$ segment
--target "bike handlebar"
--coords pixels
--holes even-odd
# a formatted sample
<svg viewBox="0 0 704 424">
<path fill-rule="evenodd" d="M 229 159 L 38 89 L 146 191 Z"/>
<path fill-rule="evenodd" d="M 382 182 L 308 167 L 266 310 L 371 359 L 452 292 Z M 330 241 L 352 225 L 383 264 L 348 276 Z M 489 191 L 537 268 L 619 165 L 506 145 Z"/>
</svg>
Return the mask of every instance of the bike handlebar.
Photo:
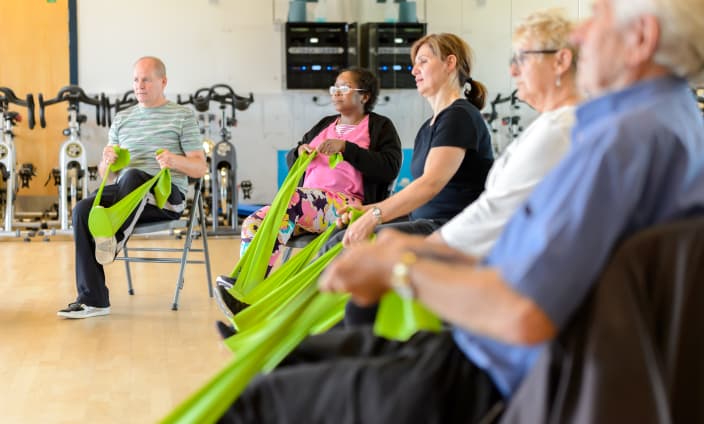
<svg viewBox="0 0 704 424">
<path fill-rule="evenodd" d="M 230 86 L 225 84 L 216 84 L 209 88 L 199 88 L 194 94 L 189 96 L 188 100 L 182 101 L 178 95 L 178 104 L 193 104 L 198 112 L 204 112 L 208 110 L 210 102 L 217 102 L 224 106 L 230 105 L 237 110 L 244 111 L 255 101 L 251 92 L 248 97 L 237 95 Z"/>
<path fill-rule="evenodd" d="M 241 96 L 235 93 L 233 89 L 228 85 L 224 84 L 216 84 L 209 88 L 200 88 L 192 95 L 188 95 L 188 100 L 182 100 L 180 95 L 176 96 L 178 104 L 193 104 L 195 108 L 198 112 L 205 112 L 209 110 L 210 102 L 216 102 L 220 103 L 220 109 L 225 110 L 228 105 L 232 108 L 231 113 L 231 117 L 227 119 L 227 123 L 223 122 L 223 125 L 235 125 L 236 121 L 235 116 L 235 110 L 245 111 L 254 101 L 253 95 L 251 92 L 248 97 Z"/>
<path fill-rule="evenodd" d="M 107 96 L 103 93 L 100 94 L 100 100 L 99 98 L 100 105 L 99 107 L 103 110 L 102 119 L 100 123 L 98 124 L 104 127 L 111 124 L 111 119 L 108 117 L 109 113 L 109 102 Z M 110 124 L 108 124 L 108 121 L 110 121 Z"/>
<path fill-rule="evenodd" d="M 211 88 L 201 88 L 196 91 L 192 97 L 192 102 L 198 112 L 206 112 L 209 108 L 209 104 L 211 100 L 210 96 Z"/>
<path fill-rule="evenodd" d="M 42 128 L 46 127 L 45 115 L 44 111 L 45 107 L 65 101 L 69 101 L 70 107 L 77 107 L 79 103 L 86 103 L 96 107 L 96 121 L 99 125 L 101 121 L 100 110 L 103 103 L 101 101 L 97 96 L 94 98 L 87 96 L 81 87 L 73 85 L 62 87 L 55 97 L 45 101 L 41 92 L 38 96 L 39 100 L 40 120 L 40 124 Z"/>
<path fill-rule="evenodd" d="M 34 129 L 36 121 L 35 120 L 35 105 L 34 98 L 32 94 L 28 94 L 27 97 L 26 104 L 27 102 L 28 116 L 28 125 L 30 129 Z"/>
<path fill-rule="evenodd" d="M 125 109 L 138 103 L 138 101 L 134 93 L 134 90 L 129 90 L 124 93 L 122 98 L 118 103 L 120 107 L 119 107 L 118 111 Z M 122 108 L 123 105 L 127 105 L 123 107 Z"/>
<path fill-rule="evenodd" d="M 28 125 L 30 129 L 33 129 L 35 125 L 35 107 L 34 98 L 32 94 L 28 94 L 25 101 L 20 100 L 10 88 L 4 87 L 0 87 L 0 93 L 4 94 L 0 98 L 0 104 L 3 110 L 6 110 L 10 102 L 27 108 L 28 118 Z"/>
<path fill-rule="evenodd" d="M 111 109 L 115 107 L 115 114 L 125 109 L 138 103 L 133 90 L 128 90 L 123 94 L 122 98 L 116 98 L 114 103 L 111 104 L 108 97 L 106 97 L 102 100 L 103 102 L 104 117 L 108 127 L 112 125 L 112 114 Z"/>
<path fill-rule="evenodd" d="M 508 96 L 504 98 L 501 97 L 501 93 L 497 94 L 497 97 L 490 103 L 494 106 L 504 103 L 509 102 L 514 103 L 514 100 L 516 91 L 513 92 L 513 93 Z"/>
<path fill-rule="evenodd" d="M 181 105 L 192 104 L 193 102 L 192 95 L 189 95 L 187 99 L 183 101 L 180 94 L 178 94 L 177 97 L 177 104 Z"/>
<path fill-rule="evenodd" d="M 222 104 L 227 104 L 231 105 L 236 109 L 242 111 L 246 110 L 254 100 L 253 95 L 251 92 L 248 97 L 241 96 L 235 93 L 233 89 L 229 85 L 223 84 L 216 84 L 211 87 L 210 92 L 210 97 L 214 100 L 219 102 Z M 228 92 L 224 94 L 217 93 L 218 89 L 224 89 Z"/>
<path fill-rule="evenodd" d="M 510 105 L 515 108 L 518 108 L 517 104 L 520 100 L 517 96 L 517 89 L 512 91 L 510 95 L 504 98 L 501 97 L 501 93 L 498 93 L 493 101 L 490 102 L 491 112 L 487 118 L 487 122 L 490 126 L 494 120 L 499 116 L 496 110 L 496 106 L 503 103 L 510 102 Z"/>
</svg>

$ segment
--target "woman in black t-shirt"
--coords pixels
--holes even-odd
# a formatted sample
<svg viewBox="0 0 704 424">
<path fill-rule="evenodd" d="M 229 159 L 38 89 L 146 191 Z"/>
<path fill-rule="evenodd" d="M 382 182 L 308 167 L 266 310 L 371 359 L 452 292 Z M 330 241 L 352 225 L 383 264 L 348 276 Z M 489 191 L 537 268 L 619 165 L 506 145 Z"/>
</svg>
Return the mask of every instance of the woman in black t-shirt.
<svg viewBox="0 0 704 424">
<path fill-rule="evenodd" d="M 414 181 L 401 191 L 383 201 L 365 206 L 365 214 L 349 226 L 342 237 L 345 245 L 367 239 L 381 224 L 407 217 L 406 221 L 386 225 L 411 233 L 430 234 L 476 199 L 483 190 L 487 174 L 493 162 L 490 135 L 479 110 L 484 106 L 486 91 L 484 86 L 470 77 L 472 64 L 471 50 L 467 43 L 455 34 L 428 34 L 412 45 L 411 55 L 414 65 L 412 72 L 415 78 L 418 92 L 427 99 L 434 113 L 421 127 L 415 140 L 411 170 Z M 346 213 L 340 219 L 346 224 L 349 217 Z"/>
</svg>

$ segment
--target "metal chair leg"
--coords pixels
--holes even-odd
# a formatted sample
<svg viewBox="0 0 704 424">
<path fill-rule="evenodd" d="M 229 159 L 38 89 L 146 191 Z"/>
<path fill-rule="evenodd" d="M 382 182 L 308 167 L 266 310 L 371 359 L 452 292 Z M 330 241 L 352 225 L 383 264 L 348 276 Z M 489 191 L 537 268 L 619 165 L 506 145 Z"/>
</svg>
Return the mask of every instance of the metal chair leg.
<svg viewBox="0 0 704 424">
<path fill-rule="evenodd" d="M 206 277 L 208 285 L 209 296 L 212 298 L 214 297 L 213 287 L 211 275 L 212 275 L 211 270 L 207 236 L 207 232 L 206 221 L 202 199 L 202 197 L 199 197 L 199 206 L 198 210 L 199 216 L 200 228 L 202 240 L 204 257 L 206 272 Z"/>
<path fill-rule="evenodd" d="M 280 247 L 284 250 L 283 251 L 281 262 L 282 264 L 289 260 L 293 250 L 293 248 L 284 245 Z"/>
<path fill-rule="evenodd" d="M 180 291 L 183 287 L 184 283 L 184 278 L 185 268 L 188 258 L 189 253 L 191 248 L 193 228 L 194 220 L 190 220 L 188 227 L 186 238 L 181 259 L 177 283 L 175 290 L 174 298 L 172 306 L 172 310 L 178 310 L 178 303 Z"/>
<path fill-rule="evenodd" d="M 125 258 L 128 258 L 124 261 L 125 265 L 126 274 L 128 285 L 128 291 L 129 295 L 134 295 L 134 291 L 132 283 L 130 264 L 128 253 L 128 249 L 125 242 L 125 244 L 123 247 L 123 253 Z"/>
</svg>

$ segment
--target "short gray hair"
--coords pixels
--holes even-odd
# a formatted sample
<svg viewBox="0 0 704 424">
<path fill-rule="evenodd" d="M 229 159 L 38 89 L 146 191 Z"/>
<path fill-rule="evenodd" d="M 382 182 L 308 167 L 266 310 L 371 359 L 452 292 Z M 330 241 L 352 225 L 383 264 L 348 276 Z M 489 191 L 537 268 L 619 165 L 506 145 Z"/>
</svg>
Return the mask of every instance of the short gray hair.
<svg viewBox="0 0 704 424">
<path fill-rule="evenodd" d="M 704 1 L 700 0 L 613 0 L 614 11 L 617 22 L 626 23 L 643 14 L 652 14 L 658 18 L 660 25 L 660 39 L 654 58 L 655 62 L 671 70 L 675 75 L 686 78 L 696 84 L 704 82 L 704 18 Z"/>
</svg>

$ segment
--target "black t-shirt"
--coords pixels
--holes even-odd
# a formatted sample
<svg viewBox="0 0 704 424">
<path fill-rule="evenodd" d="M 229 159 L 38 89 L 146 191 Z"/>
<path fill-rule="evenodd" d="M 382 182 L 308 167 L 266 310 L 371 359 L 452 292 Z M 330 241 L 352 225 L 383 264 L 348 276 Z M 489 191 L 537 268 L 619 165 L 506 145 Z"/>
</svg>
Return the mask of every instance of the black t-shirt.
<svg viewBox="0 0 704 424">
<path fill-rule="evenodd" d="M 427 120 L 419 130 L 415 140 L 411 166 L 411 173 L 415 180 L 423 175 L 425 162 L 431 148 L 443 146 L 453 146 L 465 149 L 465 156 L 458 170 L 445 187 L 431 200 L 411 213 L 411 219 L 432 219 L 447 220 L 452 218 L 478 197 L 483 190 L 488 172 L 493 163 L 490 135 L 479 110 L 465 99 L 458 99 L 438 114 L 434 124 L 430 125 L 431 119 Z"/>
</svg>

